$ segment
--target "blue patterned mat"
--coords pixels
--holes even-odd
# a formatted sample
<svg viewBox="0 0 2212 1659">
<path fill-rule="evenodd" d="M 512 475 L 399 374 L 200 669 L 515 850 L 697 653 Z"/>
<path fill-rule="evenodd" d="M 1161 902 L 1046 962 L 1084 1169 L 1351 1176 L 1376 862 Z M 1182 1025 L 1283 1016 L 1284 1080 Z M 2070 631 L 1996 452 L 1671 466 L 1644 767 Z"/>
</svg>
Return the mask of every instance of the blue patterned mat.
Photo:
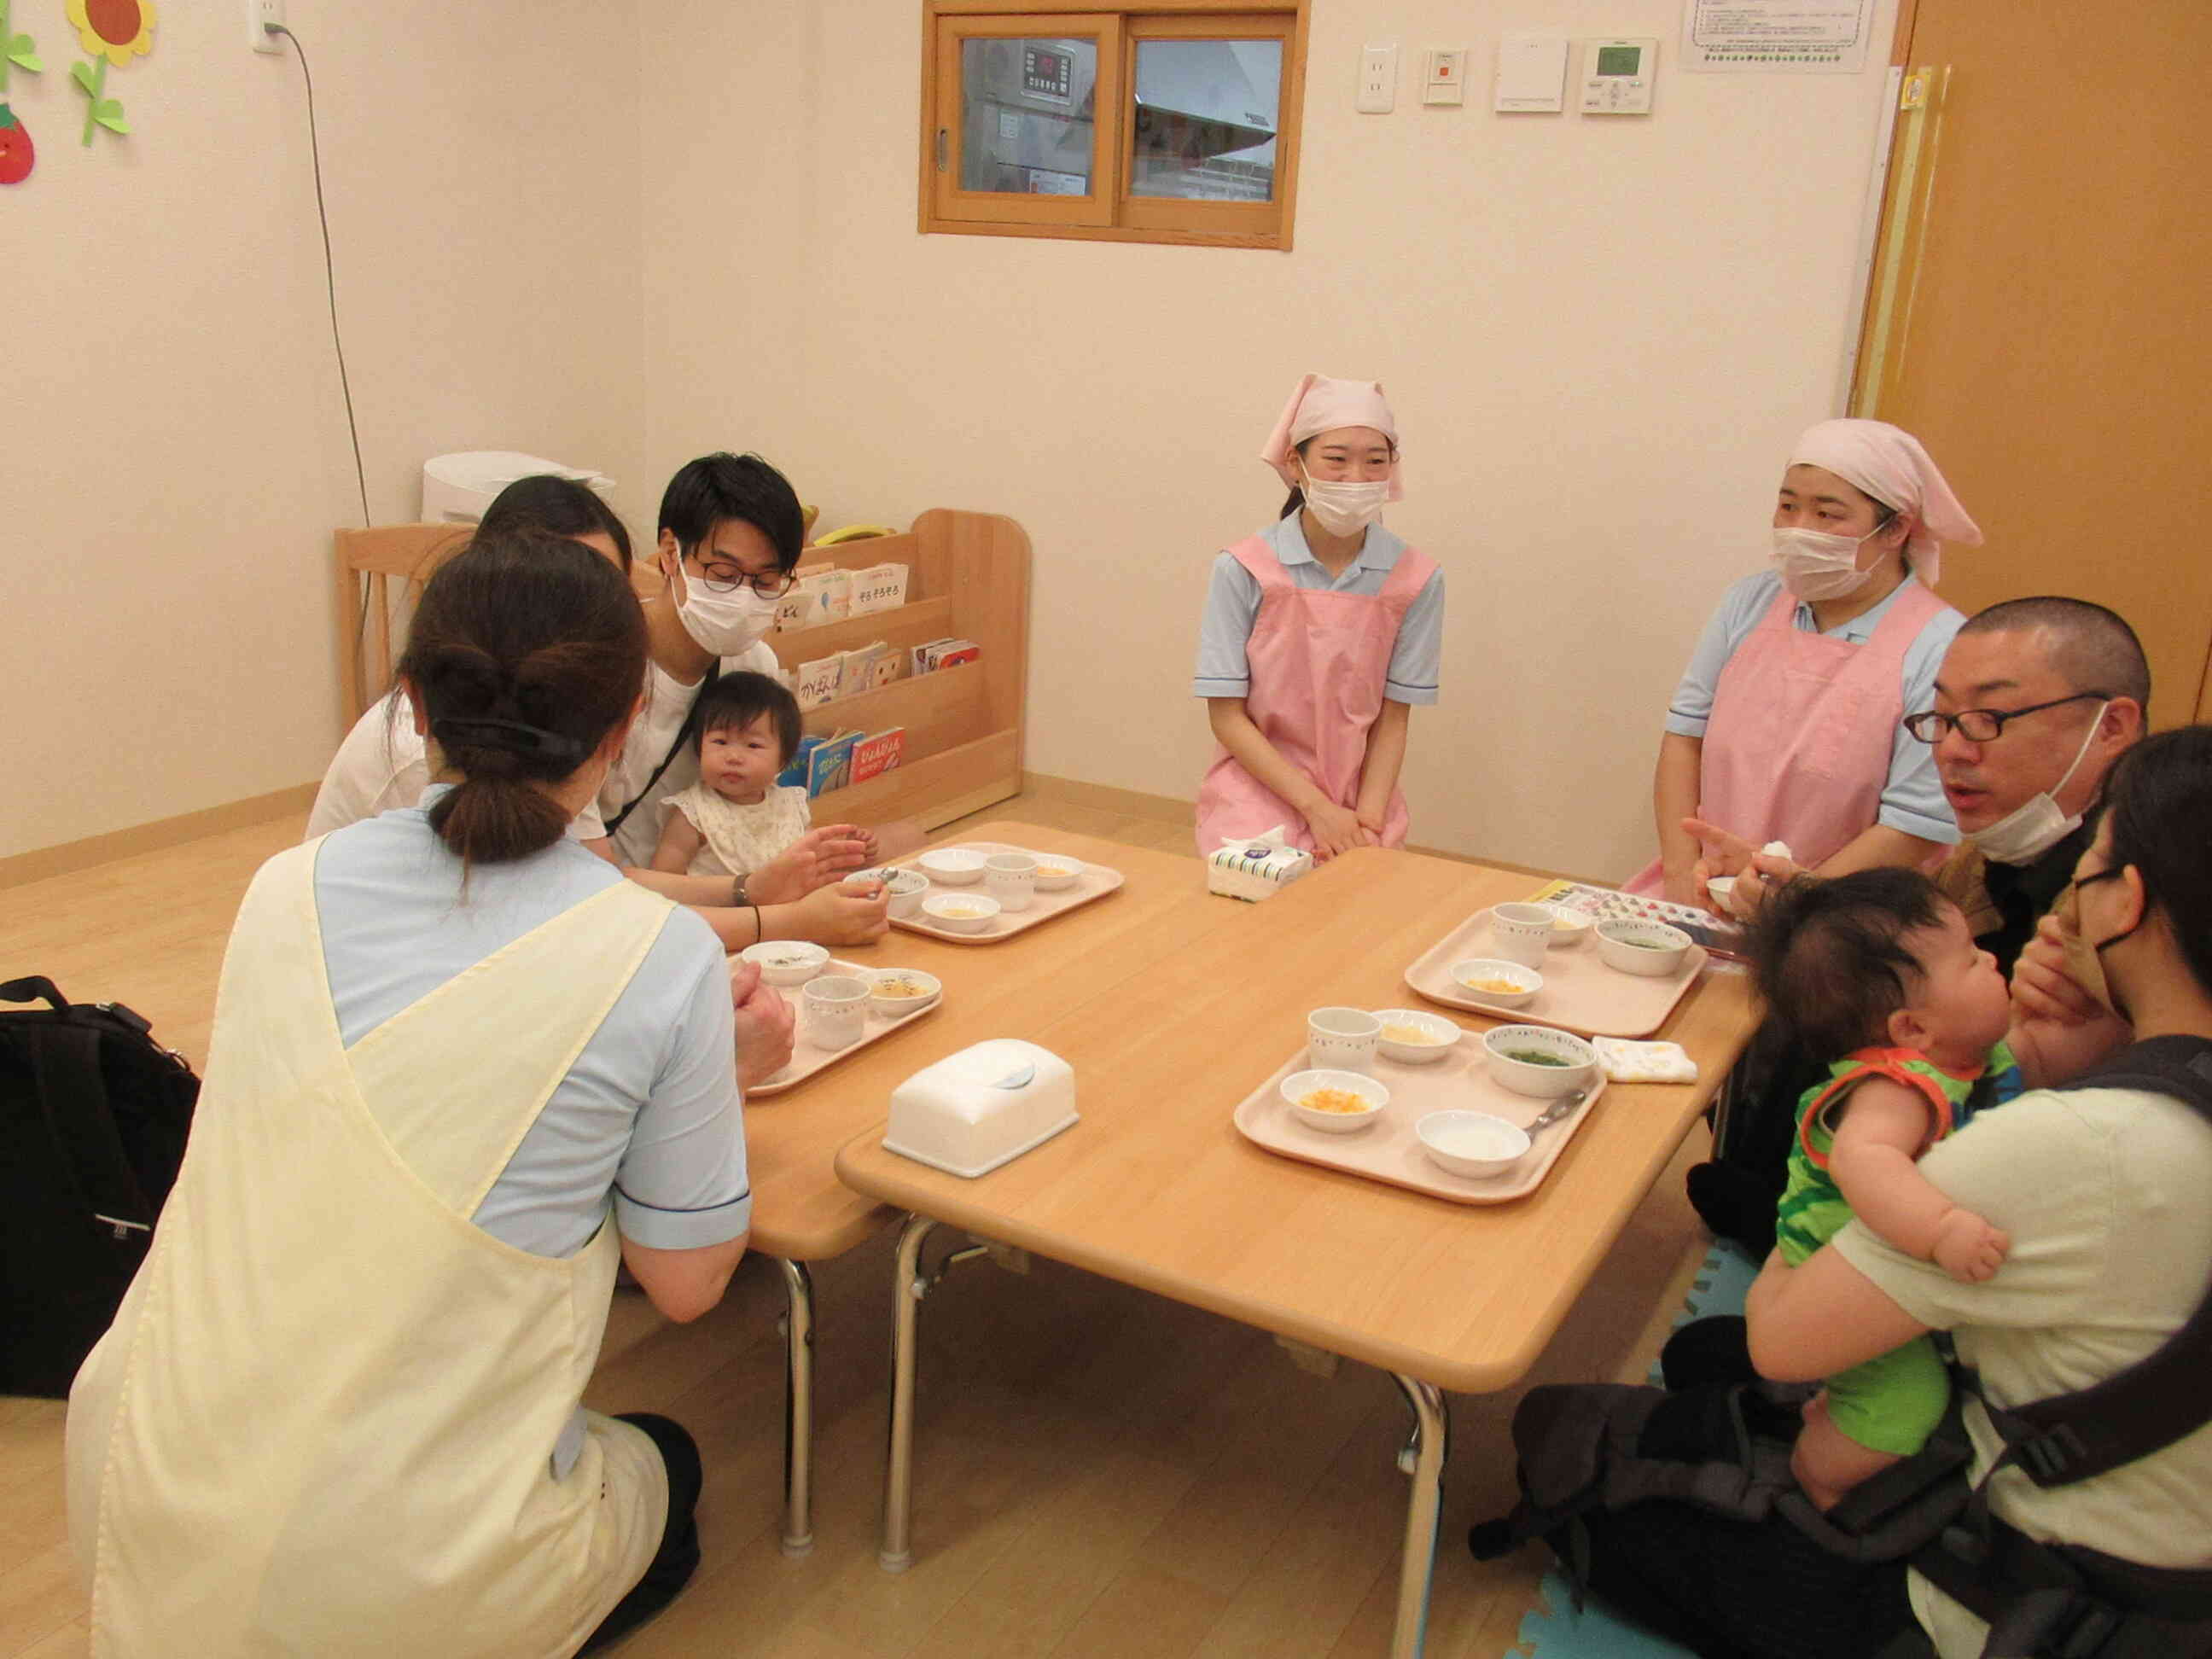
<svg viewBox="0 0 2212 1659">
<path fill-rule="evenodd" d="M 1540 1590 L 1547 1607 L 1525 1616 L 1517 1639 L 1534 1659 L 1695 1659 L 1687 1650 L 1616 1620 L 1598 1606 L 1589 1605 L 1577 1612 L 1567 1580 L 1555 1571 L 1547 1574 Z M 1757 1275 L 1757 1264 L 1732 1244 L 1715 1243 L 1692 1282 L 1675 1327 L 1707 1315 L 1741 1312 L 1749 1287 Z M 1656 1363 L 1650 1380 L 1659 1382 Z M 1518 1648 L 1505 1659 L 1519 1659 Z"/>
</svg>

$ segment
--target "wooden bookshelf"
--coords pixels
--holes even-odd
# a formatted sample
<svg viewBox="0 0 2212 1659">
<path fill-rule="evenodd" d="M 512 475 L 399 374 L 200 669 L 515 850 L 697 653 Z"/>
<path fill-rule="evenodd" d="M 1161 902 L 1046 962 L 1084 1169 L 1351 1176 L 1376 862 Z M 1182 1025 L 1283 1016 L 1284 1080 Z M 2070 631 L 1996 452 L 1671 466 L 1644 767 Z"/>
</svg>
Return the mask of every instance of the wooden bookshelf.
<svg viewBox="0 0 2212 1659">
<path fill-rule="evenodd" d="M 921 514 L 906 533 L 807 550 L 800 557 L 801 570 L 832 566 L 857 570 L 888 562 L 908 568 L 908 599 L 896 609 L 768 636 L 786 669 L 882 640 L 903 653 L 915 644 L 945 636 L 968 637 L 981 650 L 978 660 L 927 675 L 905 677 L 872 691 L 834 700 L 805 714 L 806 732 L 824 737 L 848 727 L 871 733 L 902 725 L 907 742 L 898 769 L 815 798 L 816 823 L 910 818 L 930 829 L 1016 794 L 1021 787 L 1031 545 L 1019 525 L 1003 516 L 942 508 Z"/>
</svg>

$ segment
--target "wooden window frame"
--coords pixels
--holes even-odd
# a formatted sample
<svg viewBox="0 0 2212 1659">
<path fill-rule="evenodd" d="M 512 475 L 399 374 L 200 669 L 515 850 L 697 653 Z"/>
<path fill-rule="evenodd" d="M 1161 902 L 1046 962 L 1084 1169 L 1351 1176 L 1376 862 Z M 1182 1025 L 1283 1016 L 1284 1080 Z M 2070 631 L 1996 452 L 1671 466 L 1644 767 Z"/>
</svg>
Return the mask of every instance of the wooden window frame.
<svg viewBox="0 0 2212 1659">
<path fill-rule="evenodd" d="M 1261 0 L 1152 0 L 1118 11 L 1100 9 L 1097 0 L 925 0 L 918 227 L 923 234 L 984 234 L 1290 250 L 1292 243 L 1309 0 L 1285 0 L 1272 9 Z M 1140 42 L 1162 40 L 1246 40 L 1278 39 L 1283 42 L 1273 199 L 1268 203 L 1208 202 L 1127 195 L 1133 173 L 1135 55 Z M 1094 37 L 1097 44 L 1091 194 L 1080 197 L 1030 196 L 961 190 L 961 47 L 966 40 L 1056 35 Z"/>
</svg>

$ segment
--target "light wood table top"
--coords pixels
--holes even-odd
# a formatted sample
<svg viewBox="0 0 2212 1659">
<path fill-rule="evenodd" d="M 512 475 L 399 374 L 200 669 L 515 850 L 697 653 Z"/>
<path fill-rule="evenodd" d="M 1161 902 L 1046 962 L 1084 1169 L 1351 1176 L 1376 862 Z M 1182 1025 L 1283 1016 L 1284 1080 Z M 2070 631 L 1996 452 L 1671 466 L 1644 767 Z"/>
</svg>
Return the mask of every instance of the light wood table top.
<svg viewBox="0 0 2212 1659">
<path fill-rule="evenodd" d="M 886 1218 L 881 1202 L 841 1182 L 833 1169 L 834 1154 L 851 1137 L 886 1117 L 891 1089 L 915 1071 L 973 1042 L 996 1036 L 1034 1036 L 1049 1020 L 1145 972 L 1171 942 L 1249 922 L 1254 908 L 1206 895 L 1200 861 L 1066 831 L 1003 820 L 969 827 L 943 844 L 994 841 L 1069 854 L 1123 872 L 1125 883 L 1118 891 L 1019 935 L 988 945 L 953 944 L 895 927 L 880 944 L 834 952 L 856 963 L 921 968 L 943 981 L 943 1000 L 929 1015 L 784 1092 L 746 1103 L 745 1119 L 749 1169 L 754 1194 L 751 1249 L 793 1261 L 818 1261 L 841 1255 L 868 1237 Z"/>
<path fill-rule="evenodd" d="M 1334 860 L 1256 907 L 1215 898 L 1188 928 L 1148 929 L 1137 943 L 1146 966 L 1085 998 L 1055 997 L 1018 1030 L 1074 1066 L 1080 1122 L 1047 1144 L 975 1181 L 945 1175 L 883 1150 L 880 1122 L 837 1154 L 838 1175 L 871 1197 L 1441 1388 L 1480 1393 L 1511 1386 L 1531 1365 L 1739 1052 L 1754 1022 L 1744 976 L 1707 971 L 1658 1034 L 1686 1048 L 1702 1068 L 1698 1085 L 1611 1085 L 1535 1194 L 1506 1206 L 1466 1206 L 1268 1154 L 1245 1140 L 1231 1121 L 1234 1106 L 1304 1044 L 1305 1012 L 1317 1006 L 1393 1006 L 1415 1000 L 1401 979 L 1405 964 L 1479 907 L 1526 896 L 1535 877 L 1402 853 L 1364 848 Z M 1437 1009 L 1475 1030 L 1492 1023 Z"/>
</svg>

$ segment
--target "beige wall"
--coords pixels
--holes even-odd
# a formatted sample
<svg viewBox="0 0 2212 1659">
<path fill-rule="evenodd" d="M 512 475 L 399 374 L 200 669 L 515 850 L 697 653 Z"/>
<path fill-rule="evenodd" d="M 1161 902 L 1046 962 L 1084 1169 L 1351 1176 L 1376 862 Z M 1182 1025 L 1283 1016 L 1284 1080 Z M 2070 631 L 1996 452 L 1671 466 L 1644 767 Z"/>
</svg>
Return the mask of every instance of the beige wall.
<svg viewBox="0 0 2212 1659">
<path fill-rule="evenodd" d="M 1209 755 L 1201 707 L 1188 698 L 1189 659 L 1211 553 L 1268 520 L 1281 492 L 1253 456 L 1296 374 L 1307 369 L 1384 380 L 1405 431 L 1409 497 L 1389 521 L 1445 564 L 1452 584 L 1443 704 L 1416 716 L 1407 773 L 1417 841 L 1556 867 L 1623 873 L 1647 854 L 1649 772 L 1666 696 L 1721 588 L 1762 559 L 1771 493 L 1795 431 L 1831 411 L 1886 52 L 1860 76 L 1702 76 L 1675 69 L 1680 0 L 1523 5 L 1329 0 L 1316 6 L 1296 247 L 1290 254 L 915 234 L 919 9 L 913 0 L 834 0 L 810 8 L 672 0 L 644 13 L 647 362 L 654 386 L 650 453 L 661 471 L 707 440 L 760 447 L 785 464 L 829 522 L 906 520 L 933 504 L 999 510 L 1019 519 L 1037 545 L 1028 765 L 1034 770 L 1188 797 Z M 1498 116 L 1480 106 L 1499 32 L 1533 27 L 1662 37 L 1656 113 L 1646 121 Z M 1468 45 L 1476 94 L 1462 110 L 1424 110 L 1411 92 L 1411 60 L 1423 45 Z M 1395 114 L 1361 117 L 1350 107 L 1359 44 L 1396 37 L 1409 64 Z M 702 199 L 722 210 L 683 237 L 664 230 Z"/>
<path fill-rule="evenodd" d="M 513 447 L 601 466 L 643 532 L 669 469 L 708 446 L 757 447 L 784 464 L 830 524 L 958 505 L 1012 514 L 1037 544 L 1029 766 L 1109 785 L 1188 796 L 1209 751 L 1187 675 L 1210 554 L 1266 521 L 1280 496 L 1252 453 L 1301 370 L 1382 377 L 1406 429 L 1409 497 L 1390 522 L 1445 563 L 1453 583 L 1443 706 L 1418 716 L 1407 774 L 1418 841 L 1565 868 L 1626 871 L 1646 849 L 1646 778 L 1665 696 L 1720 588 L 1762 556 L 1765 504 L 1794 430 L 1829 411 L 1881 76 L 1691 76 L 1674 68 L 1677 0 L 1506 6 L 1330 0 L 1316 9 L 1296 250 L 1288 254 L 917 235 L 914 228 L 919 7 L 910 0 L 400 3 L 374 9 L 294 0 L 316 69 L 343 314 L 376 518 L 411 517 L 420 460 L 449 448 Z M 11 90 L 40 148 L 33 180 L 9 191 L 8 505 L 0 647 L 10 777 L 42 781 L 0 800 L 0 856 L 236 799 L 316 776 L 336 736 L 326 532 L 358 513 L 328 338 L 296 64 L 248 53 L 226 8 L 166 8 L 156 52 L 111 76 L 140 134 L 81 150 L 66 30 L 42 25 L 48 72 Z M 1497 34 L 1532 26 L 1662 38 L 1657 113 L 1647 121 L 1497 116 L 1480 106 Z M 1396 113 L 1362 118 L 1349 107 L 1358 46 L 1397 38 L 1409 62 Z M 1430 112 L 1411 93 L 1411 58 L 1425 44 L 1472 46 L 1470 106 Z"/>
<path fill-rule="evenodd" d="M 35 32 L 46 72 L 12 76 L 8 98 L 34 135 L 39 164 L 28 182 L 3 191 L 6 436 L 0 440 L 0 691 L 8 789 L 0 792 L 0 857 L 226 803 L 318 777 L 338 734 L 329 531 L 360 513 L 331 349 L 299 64 L 246 49 L 242 5 L 162 5 L 155 52 L 108 76 L 137 132 L 80 147 L 82 100 L 68 76 L 79 55 L 59 4 L 15 8 L 15 28 Z M 454 448 L 514 447 L 599 465 L 629 487 L 640 476 L 635 9 L 575 0 L 398 0 L 374 7 L 293 0 L 289 13 L 313 65 L 343 319 L 374 514 L 380 522 L 414 517 L 422 459 Z"/>
</svg>

